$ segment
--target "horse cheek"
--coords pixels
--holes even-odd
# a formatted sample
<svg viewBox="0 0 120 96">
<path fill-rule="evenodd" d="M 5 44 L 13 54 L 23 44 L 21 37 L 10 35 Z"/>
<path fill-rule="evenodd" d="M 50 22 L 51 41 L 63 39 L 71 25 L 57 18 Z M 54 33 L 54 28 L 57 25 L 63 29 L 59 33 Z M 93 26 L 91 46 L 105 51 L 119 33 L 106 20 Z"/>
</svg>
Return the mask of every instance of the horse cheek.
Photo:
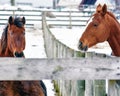
<svg viewBox="0 0 120 96">
<path fill-rule="evenodd" d="M 13 49 L 14 51 L 13 46 L 14 44 L 12 43 L 14 43 L 12 39 L 12 37 L 11 39 L 8 35 L 8 47 L 10 51 L 11 49 L 11 53 Z"/>
<path fill-rule="evenodd" d="M 24 51 L 26 45 L 25 38 L 23 40 L 23 44 L 22 45 Z"/>
<path fill-rule="evenodd" d="M 25 48 L 25 41 L 23 44 L 23 51 Z"/>
</svg>

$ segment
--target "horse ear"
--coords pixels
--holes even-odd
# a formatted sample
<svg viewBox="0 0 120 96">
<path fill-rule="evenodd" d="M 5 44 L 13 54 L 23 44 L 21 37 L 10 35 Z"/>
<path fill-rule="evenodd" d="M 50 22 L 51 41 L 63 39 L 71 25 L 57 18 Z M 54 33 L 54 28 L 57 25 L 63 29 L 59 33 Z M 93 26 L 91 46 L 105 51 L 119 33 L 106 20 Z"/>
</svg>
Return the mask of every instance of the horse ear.
<svg viewBox="0 0 120 96">
<path fill-rule="evenodd" d="M 25 17 L 23 17 L 22 20 L 23 24 L 27 23 L 26 22 Z"/>
<path fill-rule="evenodd" d="M 10 16 L 8 22 L 10 25 L 13 24 L 13 18 L 14 17 Z"/>
<path fill-rule="evenodd" d="M 102 6 L 103 5 L 99 4 L 96 9 L 96 12 L 100 13 L 101 9 L 102 11 Z"/>
<path fill-rule="evenodd" d="M 106 14 L 107 10 L 107 5 L 105 3 L 102 8 L 102 15 L 104 16 Z"/>
</svg>

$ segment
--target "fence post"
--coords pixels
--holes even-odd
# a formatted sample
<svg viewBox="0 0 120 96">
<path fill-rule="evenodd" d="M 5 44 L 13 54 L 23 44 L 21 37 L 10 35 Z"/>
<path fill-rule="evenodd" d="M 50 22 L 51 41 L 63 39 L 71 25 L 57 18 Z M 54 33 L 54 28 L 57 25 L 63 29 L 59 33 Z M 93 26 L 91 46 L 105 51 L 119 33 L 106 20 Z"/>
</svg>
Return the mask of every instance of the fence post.
<svg viewBox="0 0 120 96">
<path fill-rule="evenodd" d="M 80 80 L 76 81 L 77 83 L 77 96 L 85 96 L 85 80 Z"/>
<path fill-rule="evenodd" d="M 13 18 L 15 15 L 15 10 L 13 10 Z"/>
<path fill-rule="evenodd" d="M 70 24 L 69 28 L 72 29 L 72 15 L 71 17 L 72 14 L 71 7 L 69 13 L 69 18 Z"/>
<path fill-rule="evenodd" d="M 105 88 L 106 89 L 105 87 L 106 83 L 105 85 L 105 80 L 94 80 L 94 96 L 105 96 L 106 94 Z"/>
<path fill-rule="evenodd" d="M 93 89 L 93 82 L 95 81 L 91 80 L 86 80 L 85 83 L 85 96 L 94 96 L 94 92 L 93 91 L 94 87 Z"/>
<path fill-rule="evenodd" d="M 120 96 L 120 80 L 109 80 L 108 85 L 108 96 Z"/>
</svg>

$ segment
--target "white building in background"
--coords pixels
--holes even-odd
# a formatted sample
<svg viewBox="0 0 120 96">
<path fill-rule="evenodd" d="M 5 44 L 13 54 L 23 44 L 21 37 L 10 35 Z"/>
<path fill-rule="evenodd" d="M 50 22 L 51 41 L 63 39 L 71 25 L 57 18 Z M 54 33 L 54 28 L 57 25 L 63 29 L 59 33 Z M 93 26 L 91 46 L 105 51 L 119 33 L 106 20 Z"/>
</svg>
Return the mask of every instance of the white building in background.
<svg viewBox="0 0 120 96">
<path fill-rule="evenodd" d="M 29 6 L 34 7 L 43 7 L 52 8 L 56 8 L 58 6 L 69 6 L 73 5 L 74 6 L 78 6 L 82 0 L 15 0 L 15 4 L 16 6 L 21 5 Z M 116 1 L 112 0 L 97 0 L 95 4 L 95 5 L 99 3 L 105 3 L 109 5 L 114 3 Z M 0 0 L 0 5 L 5 5 L 6 4 L 10 5 L 10 0 Z"/>
<path fill-rule="evenodd" d="M 10 5 L 10 0 L 0 0 L 0 5 L 5 5 L 6 4 Z"/>
<path fill-rule="evenodd" d="M 35 7 L 53 7 L 53 0 L 15 0 L 15 4 L 18 5 L 27 5 Z"/>
<path fill-rule="evenodd" d="M 16 6 L 21 5 L 29 6 L 36 7 L 51 7 L 49 8 L 53 7 L 53 0 L 15 0 L 15 4 Z M 4 4 L 8 5 L 6 4 L 10 5 L 10 0 L 0 0 L 0 5 L 6 5 Z"/>
</svg>

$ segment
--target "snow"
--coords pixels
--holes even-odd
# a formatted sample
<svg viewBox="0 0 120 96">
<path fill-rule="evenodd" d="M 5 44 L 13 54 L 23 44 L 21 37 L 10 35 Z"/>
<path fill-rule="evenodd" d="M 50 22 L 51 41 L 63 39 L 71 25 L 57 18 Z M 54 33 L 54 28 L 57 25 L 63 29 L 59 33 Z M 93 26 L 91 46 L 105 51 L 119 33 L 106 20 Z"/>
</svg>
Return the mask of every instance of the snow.
<svg viewBox="0 0 120 96">
<path fill-rule="evenodd" d="M 0 5 L 0 9 L 5 9 L 9 10 L 9 9 L 13 10 L 17 10 L 17 7 L 13 6 L 11 6 L 8 4 L 3 4 L 5 5 Z"/>
<path fill-rule="evenodd" d="M 53 85 L 52 80 L 43 80 L 43 81 L 45 84 L 47 88 L 47 96 L 55 96 L 54 88 Z M 48 88 L 49 88 L 49 89 L 48 90 Z"/>
<path fill-rule="evenodd" d="M 46 55 L 45 51 L 44 46 L 43 34 L 41 30 L 37 29 L 27 29 L 26 36 L 26 43 L 27 41 L 26 46 L 25 51 L 24 51 L 26 59 L 27 58 L 47 58 Z"/>
<path fill-rule="evenodd" d="M 80 0 L 60 0 L 58 4 L 58 6 L 78 6 L 80 4 Z"/>
</svg>

